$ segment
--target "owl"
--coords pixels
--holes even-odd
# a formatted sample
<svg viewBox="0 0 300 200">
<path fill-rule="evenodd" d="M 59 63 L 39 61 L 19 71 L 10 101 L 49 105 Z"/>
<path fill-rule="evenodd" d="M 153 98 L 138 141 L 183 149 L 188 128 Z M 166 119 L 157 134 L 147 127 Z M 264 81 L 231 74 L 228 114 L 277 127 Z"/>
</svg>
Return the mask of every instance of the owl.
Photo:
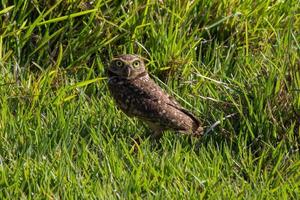
<svg viewBox="0 0 300 200">
<path fill-rule="evenodd" d="M 203 129 L 199 120 L 190 112 L 181 106 L 175 99 L 170 96 L 158 85 L 151 79 L 145 67 L 143 59 L 137 55 L 126 54 L 115 57 L 111 60 L 110 64 L 107 69 L 108 78 L 108 88 L 117 105 L 124 113 L 130 117 L 135 117 L 145 122 L 153 131 L 152 138 L 160 138 L 164 130 L 170 130 L 194 136 L 201 136 L 203 133 Z"/>
</svg>

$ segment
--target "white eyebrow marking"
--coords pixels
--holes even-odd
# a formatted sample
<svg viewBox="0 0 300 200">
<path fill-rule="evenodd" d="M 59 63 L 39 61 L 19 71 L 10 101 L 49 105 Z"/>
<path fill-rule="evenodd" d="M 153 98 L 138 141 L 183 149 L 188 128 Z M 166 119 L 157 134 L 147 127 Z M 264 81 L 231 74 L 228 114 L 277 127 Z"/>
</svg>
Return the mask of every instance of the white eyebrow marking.
<svg viewBox="0 0 300 200">
<path fill-rule="evenodd" d="M 112 61 L 120 61 L 128 65 L 129 64 L 131 63 L 127 61 L 122 59 L 123 58 L 112 58 L 111 62 Z"/>
</svg>

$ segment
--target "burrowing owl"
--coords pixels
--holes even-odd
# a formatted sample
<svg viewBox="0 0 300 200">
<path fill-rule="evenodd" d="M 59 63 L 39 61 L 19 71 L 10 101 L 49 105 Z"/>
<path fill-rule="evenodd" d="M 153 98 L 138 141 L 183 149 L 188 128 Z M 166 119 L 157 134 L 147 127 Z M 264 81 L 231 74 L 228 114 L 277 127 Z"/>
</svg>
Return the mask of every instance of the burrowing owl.
<svg viewBox="0 0 300 200">
<path fill-rule="evenodd" d="M 175 100 L 162 90 L 149 76 L 142 58 L 136 55 L 121 55 L 112 59 L 111 63 L 107 70 L 109 78 L 108 84 L 110 92 L 117 104 L 119 108 L 129 116 L 138 118 L 145 122 L 155 133 L 151 136 L 156 138 L 159 137 L 164 130 L 172 130 L 195 136 L 200 136 L 203 134 L 203 130 L 198 119 L 195 116 L 185 109 Z"/>
</svg>

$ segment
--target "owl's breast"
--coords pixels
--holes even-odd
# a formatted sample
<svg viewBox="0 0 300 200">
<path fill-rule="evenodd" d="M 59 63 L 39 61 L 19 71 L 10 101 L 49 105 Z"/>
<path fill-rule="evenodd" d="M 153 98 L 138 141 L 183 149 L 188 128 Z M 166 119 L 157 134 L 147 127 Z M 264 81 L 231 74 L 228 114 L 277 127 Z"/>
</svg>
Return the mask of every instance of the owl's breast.
<svg viewBox="0 0 300 200">
<path fill-rule="evenodd" d="M 133 83 L 127 80 L 125 80 L 114 78 L 116 79 L 111 79 L 108 83 L 108 85 L 110 92 L 114 99 L 118 107 L 128 115 L 132 116 L 132 111 L 134 106 L 140 103 L 141 103 L 142 99 L 141 97 L 144 93 L 142 89 L 138 87 Z"/>
</svg>

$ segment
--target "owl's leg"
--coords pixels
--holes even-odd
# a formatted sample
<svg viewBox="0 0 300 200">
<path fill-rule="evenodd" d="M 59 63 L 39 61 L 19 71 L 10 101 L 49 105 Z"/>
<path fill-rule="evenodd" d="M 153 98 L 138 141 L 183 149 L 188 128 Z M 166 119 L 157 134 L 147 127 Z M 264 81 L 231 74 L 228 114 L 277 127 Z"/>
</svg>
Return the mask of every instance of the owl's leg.
<svg viewBox="0 0 300 200">
<path fill-rule="evenodd" d="M 151 133 L 150 138 L 155 140 L 159 140 L 162 136 L 163 131 L 161 130 L 154 130 L 152 134 Z"/>
<path fill-rule="evenodd" d="M 163 131 L 163 129 L 158 125 L 152 122 L 146 122 L 152 131 L 153 131 L 150 136 L 151 139 L 159 140 L 161 138 Z"/>
</svg>

